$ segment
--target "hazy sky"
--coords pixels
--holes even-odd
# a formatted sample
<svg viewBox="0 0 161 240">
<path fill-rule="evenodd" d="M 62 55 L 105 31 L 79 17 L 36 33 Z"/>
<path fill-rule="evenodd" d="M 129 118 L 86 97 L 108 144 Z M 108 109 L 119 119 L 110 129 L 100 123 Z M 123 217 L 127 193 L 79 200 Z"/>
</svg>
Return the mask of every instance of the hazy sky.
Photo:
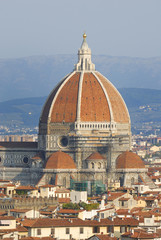
<svg viewBox="0 0 161 240">
<path fill-rule="evenodd" d="M 148 57 L 161 56 L 161 0 L 0 0 L 0 58 L 11 58 L 38 55 L 69 54 L 77 54 L 78 49 L 81 45 L 83 32 L 86 31 L 88 44 L 92 50 L 92 54 L 103 54 L 115 56 Z"/>
</svg>

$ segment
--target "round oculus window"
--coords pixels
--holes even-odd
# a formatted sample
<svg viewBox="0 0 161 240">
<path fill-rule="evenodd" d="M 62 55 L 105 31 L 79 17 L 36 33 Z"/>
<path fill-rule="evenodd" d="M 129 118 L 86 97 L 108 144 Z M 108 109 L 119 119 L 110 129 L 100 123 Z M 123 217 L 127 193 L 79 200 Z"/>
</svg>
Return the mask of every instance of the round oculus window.
<svg viewBox="0 0 161 240">
<path fill-rule="evenodd" d="M 28 157 L 24 157 L 23 160 L 23 161 L 26 165 L 29 161 Z"/>
<path fill-rule="evenodd" d="M 59 138 L 59 145 L 62 147 L 67 147 L 68 145 L 68 138 L 65 136 L 63 136 Z"/>
</svg>

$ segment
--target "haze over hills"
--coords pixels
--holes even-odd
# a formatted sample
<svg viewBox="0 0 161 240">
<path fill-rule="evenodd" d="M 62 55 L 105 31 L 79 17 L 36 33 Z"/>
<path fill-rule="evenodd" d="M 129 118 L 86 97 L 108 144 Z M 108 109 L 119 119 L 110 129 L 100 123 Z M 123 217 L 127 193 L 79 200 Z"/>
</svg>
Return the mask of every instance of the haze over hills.
<svg viewBox="0 0 161 240">
<path fill-rule="evenodd" d="M 1 86 L 0 91 L 0 125 L 31 126 L 29 127 L 37 126 L 41 110 L 46 98 L 51 91 L 55 86 L 63 77 L 74 69 L 74 64 L 77 63 L 77 55 L 55 55 L 53 56 L 37 56 L 15 59 L 0 59 L 0 82 Z M 92 56 L 92 60 L 96 66 L 96 70 L 100 71 L 105 76 L 118 88 L 124 99 L 128 107 L 132 122 L 132 127 L 139 126 L 143 123 L 151 122 L 155 125 L 161 125 L 161 57 L 142 59 L 144 58 L 114 57 L 103 55 Z"/>
<path fill-rule="evenodd" d="M 136 128 L 138 128 L 142 125 L 152 123 L 152 125 L 157 127 L 161 126 L 161 90 L 146 89 L 128 88 L 123 88 L 119 90 L 126 103 L 129 110 L 130 115 L 132 124 L 132 130 L 136 132 Z M 13 126 L 24 127 L 33 127 L 38 126 L 38 123 L 42 108 L 44 104 L 47 97 L 36 97 L 34 98 L 28 98 L 11 100 L 0 103 L 0 125 L 5 125 L 15 127 Z"/>
<path fill-rule="evenodd" d="M 55 55 L 53 56 L 37 56 L 15 59 L 0 59 L 0 82 L 1 86 L 0 91 L 0 101 L 18 98 L 34 97 L 38 97 L 47 95 L 63 77 L 74 69 L 74 64 L 77 63 L 77 55 Z M 116 57 L 109 56 L 103 55 L 92 56 L 92 60 L 96 66 L 96 70 L 100 71 L 103 75 L 107 77 L 117 88 L 138 88 L 161 89 L 161 57 L 151 58 L 144 59 L 144 58 Z"/>
</svg>

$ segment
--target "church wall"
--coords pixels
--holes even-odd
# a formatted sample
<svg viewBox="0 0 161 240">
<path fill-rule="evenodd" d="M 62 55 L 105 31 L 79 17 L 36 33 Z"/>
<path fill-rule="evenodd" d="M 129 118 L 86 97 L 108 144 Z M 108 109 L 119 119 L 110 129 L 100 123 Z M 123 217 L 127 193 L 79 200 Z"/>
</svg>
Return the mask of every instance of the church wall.
<svg viewBox="0 0 161 240">
<path fill-rule="evenodd" d="M 63 79 L 50 94 L 44 106 L 40 119 L 39 125 L 38 148 L 32 149 L 19 147 L 22 149 L 14 148 L 0 150 L 0 163 L 2 178 L 9 179 L 16 181 L 20 180 L 22 184 L 36 184 L 41 178 L 41 182 L 48 182 L 53 181 L 58 175 L 57 184 L 70 187 L 70 173 L 78 180 L 99 180 L 106 184 L 108 178 L 115 178 L 116 170 L 115 172 L 116 159 L 122 152 L 130 149 L 130 142 L 131 130 L 129 114 L 125 104 L 122 98 L 113 85 L 99 73 L 95 70 L 95 66 L 91 60 L 91 51 L 86 41 L 86 33 L 83 36 L 83 42 L 78 52 L 78 62 L 75 66 L 75 70 Z M 50 155 L 57 151 L 62 151 L 70 155 L 78 168 L 73 170 L 69 169 L 57 171 L 57 169 L 48 169 L 52 172 L 42 168 L 46 163 Z M 98 152 L 106 159 L 101 161 L 94 160 L 89 162 L 86 160 L 93 152 Z M 35 156 L 40 151 L 40 155 Z"/>
<path fill-rule="evenodd" d="M 0 150 L 0 160 L 1 158 L 0 166 L 12 167 L 27 167 L 29 166 L 31 162 L 31 158 L 36 154 L 38 150 L 37 149 L 33 150 L 29 149 L 8 149 L 4 150 Z"/>
<path fill-rule="evenodd" d="M 129 141 L 130 137 L 126 135 L 113 136 L 109 136 L 101 135 L 100 134 L 91 136 L 91 135 L 81 136 L 83 135 L 63 135 L 60 131 L 59 135 L 45 136 L 48 142 L 46 150 L 46 159 L 54 152 L 61 150 L 61 151 L 65 152 L 71 156 L 75 162 L 79 171 L 85 169 L 90 171 L 84 174 L 85 173 L 80 173 L 78 179 L 97 180 L 101 180 L 101 174 L 93 174 L 90 168 L 90 164 L 87 164 L 86 159 L 94 152 L 99 152 L 106 159 L 104 163 L 104 171 L 106 168 L 108 173 L 112 171 L 113 173 L 112 177 L 115 178 L 115 162 L 117 157 L 124 151 L 129 150 Z M 59 139 L 63 136 L 68 138 L 68 143 L 66 147 L 59 145 Z M 107 174 L 105 171 L 102 178 L 104 184 L 107 178 Z M 98 163 L 94 165 L 96 166 L 95 172 L 98 167 Z"/>
<path fill-rule="evenodd" d="M 40 185 L 44 185 L 49 183 L 50 184 L 61 186 L 63 186 L 67 188 L 70 188 L 70 183 L 71 177 L 76 180 L 78 180 L 77 172 L 72 172 L 72 170 L 67 171 L 63 171 L 62 169 L 59 170 L 54 172 L 54 170 L 51 174 L 51 172 L 46 172 L 44 169 L 45 173 L 43 177 L 43 184 L 40 183 Z"/>
<path fill-rule="evenodd" d="M 38 169 L 23 168 L 11 167 L 1 167 L 0 170 L 0 179 L 5 179 L 10 180 L 14 182 L 18 182 L 20 181 L 22 185 L 32 185 L 37 184 L 42 175 L 42 170 Z"/>
<path fill-rule="evenodd" d="M 79 174 L 79 180 L 82 181 L 100 181 L 104 184 L 108 183 L 107 182 L 107 175 L 106 171 L 95 171 L 91 170 L 85 171 L 82 169 Z"/>
</svg>

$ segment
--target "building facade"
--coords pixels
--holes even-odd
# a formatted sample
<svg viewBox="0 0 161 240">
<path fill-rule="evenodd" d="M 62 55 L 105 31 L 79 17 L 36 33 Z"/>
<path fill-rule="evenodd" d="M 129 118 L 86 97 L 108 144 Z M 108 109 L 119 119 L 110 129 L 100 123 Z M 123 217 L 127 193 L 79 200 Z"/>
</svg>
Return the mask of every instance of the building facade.
<svg viewBox="0 0 161 240">
<path fill-rule="evenodd" d="M 81 47 L 78 51 L 78 61 L 73 72 L 64 77 L 52 91 L 46 101 L 42 110 L 39 123 L 38 143 L 11 143 L 0 142 L 0 163 L 1 165 L 0 178 L 19 181 L 23 184 L 37 184 L 41 185 L 49 183 L 70 187 L 70 178 L 78 181 L 87 180 L 89 181 L 98 180 L 105 184 L 112 178 L 118 178 L 118 169 L 116 169 L 116 160 L 119 155 L 130 149 L 131 129 L 131 125 L 128 110 L 124 101 L 120 94 L 110 81 L 97 71 L 91 59 L 91 51 L 86 41 L 86 36 L 84 33 Z"/>
</svg>

